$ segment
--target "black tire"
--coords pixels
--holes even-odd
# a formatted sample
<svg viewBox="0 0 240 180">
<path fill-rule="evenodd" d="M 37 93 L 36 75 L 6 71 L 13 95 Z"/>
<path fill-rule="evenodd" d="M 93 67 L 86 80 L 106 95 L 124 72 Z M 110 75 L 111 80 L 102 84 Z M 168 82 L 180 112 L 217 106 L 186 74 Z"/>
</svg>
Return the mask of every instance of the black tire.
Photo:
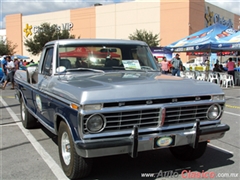
<svg viewBox="0 0 240 180">
<path fill-rule="evenodd" d="M 186 161 L 189 161 L 197 159 L 201 157 L 205 152 L 207 146 L 207 142 L 201 142 L 197 145 L 199 146 L 195 149 L 188 145 L 181 146 L 170 148 L 171 153 L 178 159 Z"/>
<path fill-rule="evenodd" d="M 81 157 L 76 153 L 72 137 L 69 129 L 66 123 L 62 121 L 63 122 L 60 122 L 58 137 L 58 143 L 59 155 L 62 167 L 63 170 L 66 176 L 70 179 L 77 179 L 85 177 L 90 174 L 92 167 L 92 159 L 86 158 Z M 64 154 L 66 155 L 64 159 Z M 70 158 L 65 158 L 68 157 Z"/>
<path fill-rule="evenodd" d="M 20 110 L 22 125 L 25 127 L 23 128 L 30 129 L 38 127 L 38 123 L 36 118 L 30 113 L 29 112 L 27 108 L 26 107 L 25 103 L 24 103 L 22 98 L 20 98 Z"/>
<path fill-rule="evenodd" d="M 185 71 L 186 70 L 185 66 L 182 66 L 182 71 Z"/>
</svg>

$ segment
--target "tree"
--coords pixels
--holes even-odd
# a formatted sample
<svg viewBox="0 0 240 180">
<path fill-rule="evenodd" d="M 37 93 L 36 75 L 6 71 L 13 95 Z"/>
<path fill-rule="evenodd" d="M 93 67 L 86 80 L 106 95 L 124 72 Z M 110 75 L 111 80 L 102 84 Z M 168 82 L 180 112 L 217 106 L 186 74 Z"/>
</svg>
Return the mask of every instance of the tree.
<svg viewBox="0 0 240 180">
<path fill-rule="evenodd" d="M 138 40 L 146 42 L 150 47 L 152 47 L 159 46 L 160 38 L 159 40 L 159 36 L 160 35 L 156 34 L 154 36 L 152 32 L 148 32 L 145 30 L 136 30 L 136 32 L 133 32 L 135 33 L 129 35 L 129 39 L 132 40 Z"/>
<path fill-rule="evenodd" d="M 53 40 L 62 39 L 74 39 L 75 37 L 74 35 L 70 35 L 69 31 L 67 30 L 63 30 L 61 31 L 59 30 L 57 25 L 56 24 L 50 25 L 50 23 L 42 23 L 38 29 L 38 32 L 30 39 L 26 39 L 25 43 L 23 44 L 27 47 L 27 51 L 33 54 L 34 55 L 38 55 L 42 50 L 42 49 L 46 43 Z"/>
<path fill-rule="evenodd" d="M 16 53 L 15 48 L 16 50 L 17 44 L 13 44 L 11 41 L 7 40 L 5 41 L 0 41 L 0 51 L 1 55 L 12 55 Z"/>
</svg>

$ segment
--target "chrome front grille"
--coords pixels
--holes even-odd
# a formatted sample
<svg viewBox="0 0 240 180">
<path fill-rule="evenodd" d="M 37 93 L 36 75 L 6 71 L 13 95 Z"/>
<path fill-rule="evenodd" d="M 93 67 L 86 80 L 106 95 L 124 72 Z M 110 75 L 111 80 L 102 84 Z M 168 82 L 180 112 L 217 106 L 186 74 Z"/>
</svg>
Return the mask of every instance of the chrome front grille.
<svg viewBox="0 0 240 180">
<path fill-rule="evenodd" d="M 196 119 L 198 119 L 201 121 L 206 121 L 207 119 L 207 112 L 208 108 L 212 105 L 200 105 L 198 106 L 190 106 L 178 107 L 166 108 L 166 114 L 164 124 L 164 126 L 177 124 L 184 123 L 192 123 L 196 122 Z M 223 110 L 223 105 L 221 105 L 221 106 Z"/>
<path fill-rule="evenodd" d="M 105 113 L 101 114 L 106 118 L 106 126 L 103 132 L 109 131 L 124 130 L 129 129 L 133 129 L 133 126 L 136 125 L 141 129 L 142 128 L 157 127 L 158 125 L 159 119 L 159 115 L 160 109 L 158 108 L 156 109 L 141 110 L 135 111 L 131 111 L 112 113 Z M 83 128 L 85 133 L 87 133 L 86 124 L 86 122 L 90 115 L 86 115 L 85 117 L 84 115 L 84 126 Z"/>
<path fill-rule="evenodd" d="M 101 132 L 111 132 L 109 131 L 115 132 L 121 130 L 126 130 L 133 129 L 133 125 L 137 125 L 139 129 L 148 128 L 157 128 L 160 122 L 161 114 L 160 115 L 161 109 L 156 107 L 156 109 L 152 109 L 133 111 L 129 111 L 110 113 L 101 113 L 106 119 L 106 128 Z M 163 126 L 180 125 L 180 124 L 193 123 L 198 119 L 202 122 L 208 120 L 206 115 L 208 109 L 212 104 L 206 105 L 191 106 L 173 107 L 166 107 L 165 118 Z M 88 132 L 86 126 L 86 120 L 92 115 L 85 115 L 83 119 L 83 131 L 86 135 Z M 223 108 L 223 104 L 221 104 L 222 110 Z"/>
</svg>

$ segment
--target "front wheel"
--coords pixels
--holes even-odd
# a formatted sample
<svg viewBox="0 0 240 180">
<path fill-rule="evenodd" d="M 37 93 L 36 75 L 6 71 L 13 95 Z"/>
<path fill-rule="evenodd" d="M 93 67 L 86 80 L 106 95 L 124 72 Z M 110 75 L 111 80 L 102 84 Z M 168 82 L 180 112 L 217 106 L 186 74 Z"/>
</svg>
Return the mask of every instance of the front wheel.
<svg viewBox="0 0 240 180">
<path fill-rule="evenodd" d="M 181 70 L 184 71 L 186 70 L 186 67 L 184 66 L 183 65 Z"/>
<path fill-rule="evenodd" d="M 198 147 L 194 149 L 194 148 L 188 145 L 181 146 L 170 148 L 171 153 L 178 159 L 186 161 L 189 161 L 194 160 L 199 158 L 205 153 L 207 145 L 207 142 L 200 142 L 199 144 L 198 142 Z"/>
<path fill-rule="evenodd" d="M 76 153 L 72 137 L 69 129 L 66 123 L 62 121 L 63 122 L 60 122 L 58 138 L 58 143 L 59 155 L 62 167 L 64 172 L 69 179 L 76 179 L 81 178 L 86 176 L 90 173 L 92 166 L 92 159 L 85 158 L 81 157 Z"/>
<path fill-rule="evenodd" d="M 29 112 L 22 98 L 20 98 L 20 110 L 22 125 L 25 127 L 23 128 L 29 129 L 38 127 L 37 119 L 30 113 Z"/>
</svg>

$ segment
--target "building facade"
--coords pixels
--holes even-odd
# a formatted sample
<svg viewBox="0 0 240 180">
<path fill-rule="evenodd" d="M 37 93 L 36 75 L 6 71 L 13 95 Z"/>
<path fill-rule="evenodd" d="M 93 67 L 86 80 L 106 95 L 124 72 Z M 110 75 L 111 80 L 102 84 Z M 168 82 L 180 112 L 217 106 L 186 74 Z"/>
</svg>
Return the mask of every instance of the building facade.
<svg viewBox="0 0 240 180">
<path fill-rule="evenodd" d="M 30 59 L 38 60 L 39 57 L 32 56 L 26 49 L 24 45 L 25 40 L 34 36 L 39 30 L 39 26 L 43 23 L 47 22 L 51 24 L 57 24 L 59 30 L 67 29 L 74 37 L 87 38 L 109 38 L 126 39 L 137 30 L 145 30 L 159 35 L 160 43 L 161 46 L 165 46 L 180 39 L 215 23 L 220 23 L 236 29 L 239 28 L 240 22 L 240 16 L 220 8 L 208 3 L 203 0 L 181 0 L 176 2 L 165 0 L 156 0 L 153 2 L 142 2 L 139 0 L 134 1 L 93 7 L 67 10 L 49 13 L 22 16 L 21 14 L 15 14 L 6 16 L 6 34 L 8 39 L 18 45 L 16 49 L 17 53 L 32 57 Z"/>
</svg>

